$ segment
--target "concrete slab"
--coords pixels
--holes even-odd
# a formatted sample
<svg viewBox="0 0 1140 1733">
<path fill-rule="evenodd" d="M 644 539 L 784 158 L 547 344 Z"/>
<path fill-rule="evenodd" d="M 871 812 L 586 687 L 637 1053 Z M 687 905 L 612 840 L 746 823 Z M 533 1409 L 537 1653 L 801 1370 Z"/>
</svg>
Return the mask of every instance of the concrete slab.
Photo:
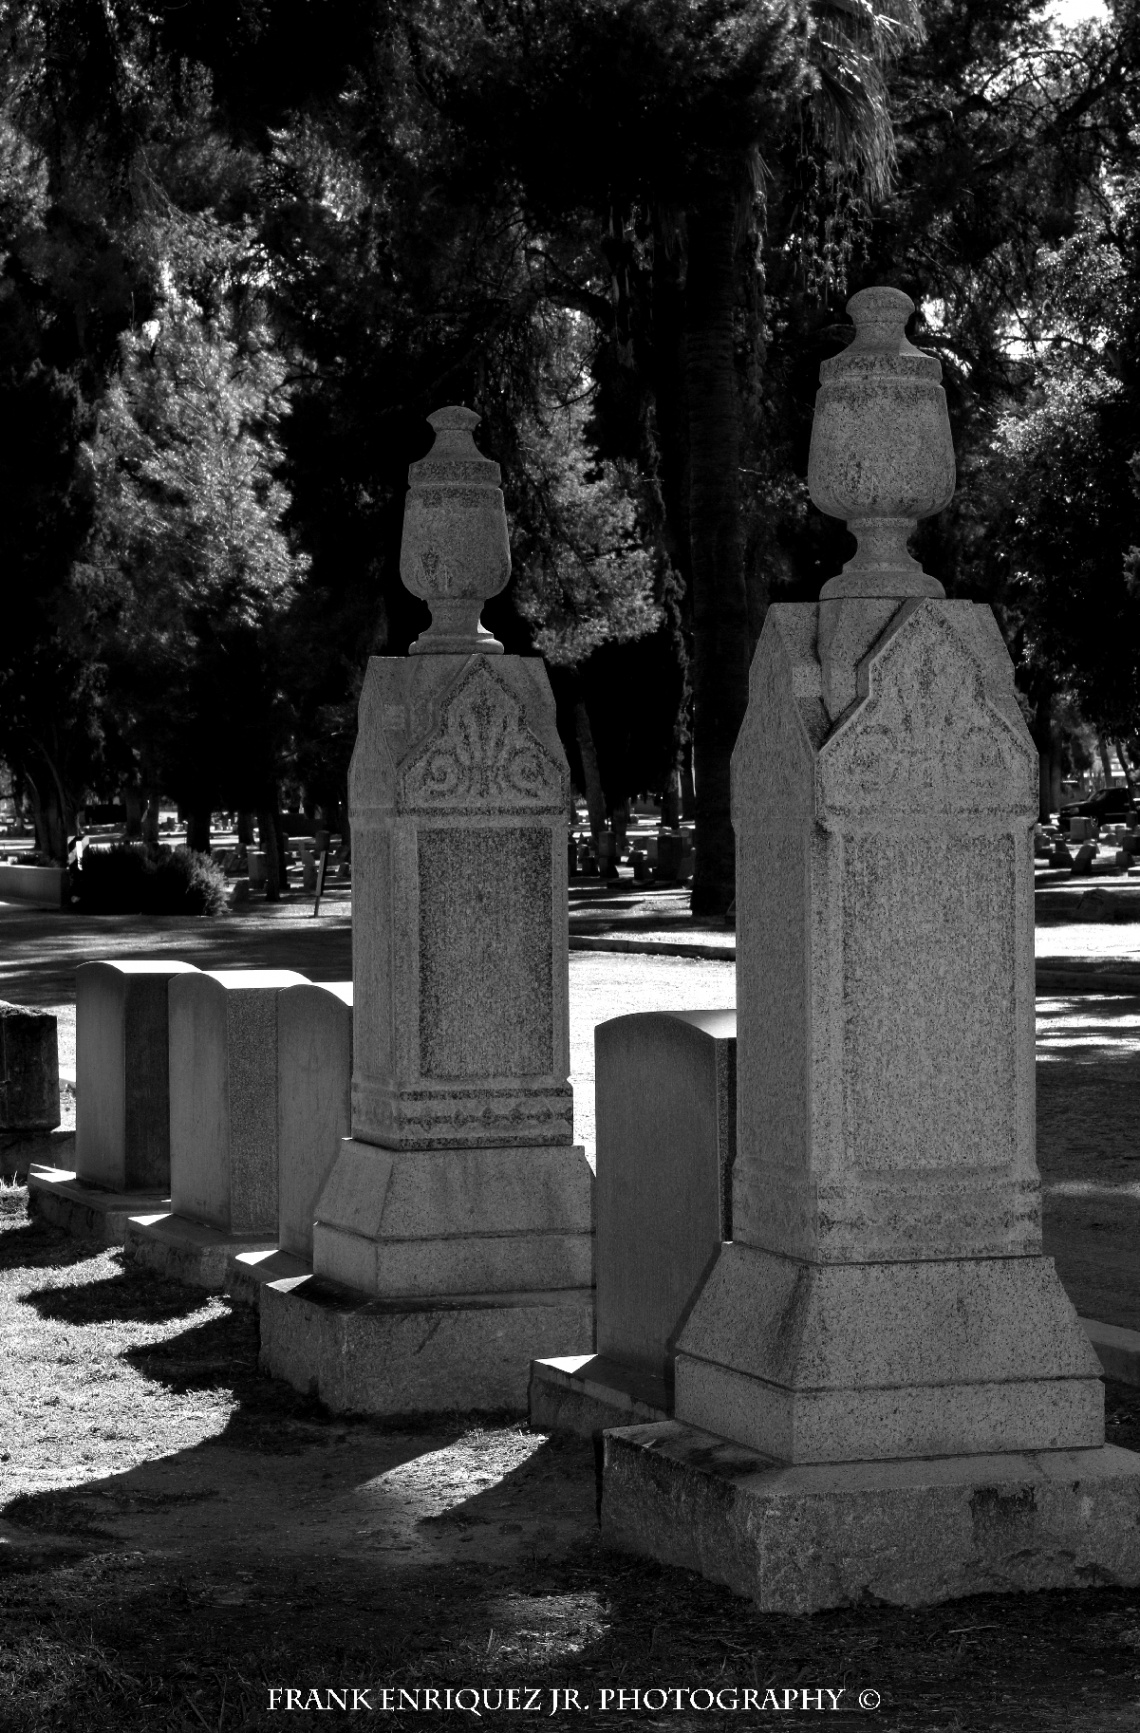
<svg viewBox="0 0 1140 1733">
<path fill-rule="evenodd" d="M 1079 1320 L 1098 1356 L 1106 1376 L 1129 1385 L 1140 1386 L 1140 1332 L 1084 1317 Z"/>
<path fill-rule="evenodd" d="M 1065 1587 L 1134 1586 L 1140 1582 L 1140 1455 L 1114 1447 L 941 1458 L 780 1466 L 745 1448 L 673 1421 L 606 1432 L 601 1523 L 604 1544 L 693 1570 L 752 1599 L 764 1610 L 796 1614 L 875 1601 L 915 1607 L 967 1595 Z"/>
<path fill-rule="evenodd" d="M 599 1355 L 577 1355 L 532 1362 L 528 1402 L 529 1422 L 532 1429 L 595 1438 L 605 1429 L 668 1420 L 671 1416 L 671 1404 L 664 1379 L 643 1373 Z"/>
<path fill-rule="evenodd" d="M 82 1180 L 73 1170 L 37 1165 L 28 1172 L 29 1211 L 78 1238 L 89 1239 L 105 1245 L 124 1245 L 128 1220 L 135 1216 L 169 1210 L 170 1196 L 157 1191 L 123 1193 L 94 1186 Z"/>
<path fill-rule="evenodd" d="M 124 1242 L 126 1254 L 135 1263 L 151 1269 L 171 1280 L 212 1291 L 224 1291 L 231 1285 L 233 1261 L 242 1253 L 273 1254 L 277 1249 L 275 1241 L 262 1238 L 229 1234 L 225 1230 L 169 1212 L 138 1214 L 127 1221 Z"/>
<path fill-rule="evenodd" d="M 593 1337 L 593 1289 L 573 1289 L 524 1293 L 362 1300 L 360 1295 L 314 1278 L 287 1278 L 264 1285 L 260 1305 L 261 1369 L 317 1397 L 334 1413 L 401 1415 L 432 1411 L 526 1412 L 530 1365 L 537 1344 L 542 1358 L 552 1358 Z"/>
<path fill-rule="evenodd" d="M 311 1267 L 303 1260 L 280 1248 L 262 1249 L 239 1251 L 231 1257 L 226 1285 L 226 1290 L 235 1303 L 256 1307 L 260 1305 L 262 1289 L 271 1282 L 284 1282 L 290 1287 L 311 1277 Z"/>
</svg>

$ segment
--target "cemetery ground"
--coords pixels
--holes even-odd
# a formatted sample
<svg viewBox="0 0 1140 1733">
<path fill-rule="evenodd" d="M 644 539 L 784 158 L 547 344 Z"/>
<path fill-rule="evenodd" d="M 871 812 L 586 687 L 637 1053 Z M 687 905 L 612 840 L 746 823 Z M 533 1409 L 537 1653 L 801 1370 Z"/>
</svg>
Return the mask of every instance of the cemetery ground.
<svg viewBox="0 0 1140 1733">
<path fill-rule="evenodd" d="M 1048 1733 L 1133 1733 L 1140 1724 L 1140 1591 L 1105 1590 L 983 1597 L 916 1610 L 870 1605 L 802 1618 L 769 1615 L 699 1577 L 602 1551 L 596 1535 L 594 1457 L 589 1443 L 531 1435 L 517 1416 L 440 1416 L 385 1423 L 328 1416 L 301 1394 L 259 1375 L 254 1314 L 161 1279 L 27 1216 L 25 1189 L 13 1181 L 0 1190 L 0 1298 L 5 1322 L 0 1465 L 0 1729 L 5 1733 L 276 1728 L 290 1688 L 310 1713 L 366 1691 L 356 1716 L 398 1728 L 477 1724 L 628 1728 L 736 1726 L 802 1713 L 803 1693 L 844 1691 L 832 1722 L 941 1733 L 1023 1728 Z M 1081 1312 L 1138 1329 L 1140 996 L 1065 993 L 1038 999 L 1039 1152 L 1045 1188 L 1047 1244 Z M 88 920 L 0 908 L 0 997 L 58 1007 L 63 1067 L 68 1068 L 70 971 L 90 955 L 181 955 L 203 967 L 292 966 L 318 980 L 349 976 L 349 904 L 339 898 L 315 921 L 297 904 L 211 921 Z M 732 1003 L 732 967 L 728 960 L 592 951 L 571 953 L 572 1061 L 582 1134 L 589 1140 L 592 1024 L 627 1010 Z M 1065 974 L 1140 962 L 1140 925 L 1041 928 L 1038 962 Z M 1108 1440 L 1140 1450 L 1140 1388 L 1107 1384 Z M 66 1164 L 67 1126 L 36 1144 L 6 1139 L 5 1168 L 17 1174 L 31 1157 Z M 552 1712 L 553 1693 L 569 1690 L 581 1705 Z M 666 913 L 644 942 L 669 943 Z M 879 1693 L 879 1708 L 859 1709 L 860 1692 Z"/>
</svg>

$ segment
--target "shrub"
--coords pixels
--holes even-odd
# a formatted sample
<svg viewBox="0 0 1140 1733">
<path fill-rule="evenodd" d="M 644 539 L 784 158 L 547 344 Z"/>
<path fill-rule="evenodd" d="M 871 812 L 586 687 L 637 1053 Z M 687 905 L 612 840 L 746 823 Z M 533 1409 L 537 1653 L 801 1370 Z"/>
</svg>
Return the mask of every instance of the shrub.
<svg viewBox="0 0 1140 1733">
<path fill-rule="evenodd" d="M 140 912 L 144 908 L 146 878 L 149 865 L 145 845 L 120 844 L 99 848 L 88 846 L 84 851 L 79 868 L 72 875 L 73 890 L 77 891 L 83 912 L 116 914 Z"/>
<path fill-rule="evenodd" d="M 225 879 L 221 867 L 208 857 L 183 847 L 150 849 L 146 845 L 126 843 L 104 848 L 87 847 L 73 881 L 84 913 L 126 913 L 214 915 L 226 905 Z"/>
</svg>

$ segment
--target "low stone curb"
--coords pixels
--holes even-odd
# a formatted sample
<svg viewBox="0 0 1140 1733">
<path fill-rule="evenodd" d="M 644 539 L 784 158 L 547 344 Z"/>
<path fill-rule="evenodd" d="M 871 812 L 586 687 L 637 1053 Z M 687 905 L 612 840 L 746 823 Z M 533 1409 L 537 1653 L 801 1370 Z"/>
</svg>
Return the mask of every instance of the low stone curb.
<svg viewBox="0 0 1140 1733">
<path fill-rule="evenodd" d="M 735 961 L 736 949 L 734 942 L 722 943 L 667 939 L 658 941 L 642 938 L 626 938 L 595 935 L 570 934 L 569 950 L 629 953 L 687 957 L 705 959 Z"/>
<path fill-rule="evenodd" d="M 1096 1352 L 1106 1375 L 1119 1382 L 1140 1387 L 1140 1332 L 1082 1317 L 1080 1322 Z"/>
</svg>

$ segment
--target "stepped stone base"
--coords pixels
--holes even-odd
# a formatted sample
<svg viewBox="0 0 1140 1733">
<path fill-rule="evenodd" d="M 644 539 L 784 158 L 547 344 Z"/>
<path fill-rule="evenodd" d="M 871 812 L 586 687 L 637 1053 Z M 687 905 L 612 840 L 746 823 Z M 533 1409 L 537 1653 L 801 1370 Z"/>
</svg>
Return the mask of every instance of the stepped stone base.
<svg viewBox="0 0 1140 1733">
<path fill-rule="evenodd" d="M 259 1308 L 262 1289 L 271 1282 L 285 1282 L 292 1285 L 311 1277 L 311 1267 L 297 1256 L 278 1247 L 239 1251 L 231 1256 L 225 1288 L 231 1299 L 236 1303 Z"/>
<path fill-rule="evenodd" d="M 589 1288 L 522 1293 L 370 1299 L 313 1277 L 301 1280 L 287 1277 L 262 1288 L 260 1307 L 261 1369 L 319 1398 L 332 1412 L 388 1415 L 473 1410 L 526 1412 L 530 1363 L 536 1356 L 551 1357 L 593 1341 L 595 1296 Z"/>
<path fill-rule="evenodd" d="M 601 1517 L 603 1539 L 609 1546 L 696 1571 L 754 1600 L 764 1610 L 799 1614 L 875 1600 L 913 1607 L 980 1593 L 1140 1584 L 1140 1455 L 1114 1447 L 909 1460 L 778 1466 L 748 1449 L 673 1422 L 610 1431 L 606 1434 Z"/>
<path fill-rule="evenodd" d="M 566 1433 L 593 1438 L 605 1429 L 668 1420 L 673 1408 L 664 1381 L 595 1354 L 533 1361 L 529 1389 L 529 1423 L 535 1430 Z"/>
<path fill-rule="evenodd" d="M 39 1165 L 28 1173 L 29 1210 L 74 1236 L 107 1245 L 124 1245 L 129 1221 L 134 1216 L 159 1213 L 169 1208 L 170 1197 L 159 1192 L 118 1192 L 91 1185 L 80 1180 L 74 1171 Z"/>
<path fill-rule="evenodd" d="M 229 1290 L 234 1282 L 236 1261 L 241 1254 L 271 1255 L 277 1251 L 276 1241 L 261 1237 L 232 1235 L 219 1228 L 171 1213 L 135 1215 L 127 1223 L 124 1245 L 129 1260 L 173 1280 L 212 1291 Z"/>
</svg>

